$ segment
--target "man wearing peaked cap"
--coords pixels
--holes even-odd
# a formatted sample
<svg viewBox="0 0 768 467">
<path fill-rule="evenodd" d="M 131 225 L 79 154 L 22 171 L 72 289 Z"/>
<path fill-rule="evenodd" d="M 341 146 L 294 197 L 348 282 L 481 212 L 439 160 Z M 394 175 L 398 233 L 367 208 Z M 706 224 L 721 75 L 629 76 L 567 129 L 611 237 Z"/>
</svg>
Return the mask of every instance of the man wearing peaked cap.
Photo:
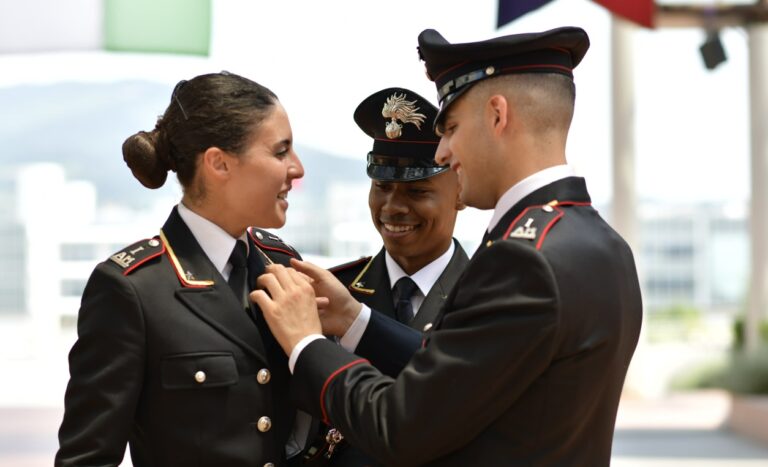
<svg viewBox="0 0 768 467">
<path fill-rule="evenodd" d="M 371 261 L 359 261 L 332 269 L 358 299 L 386 315 L 419 330 L 433 321 L 445 297 L 468 260 L 466 253 L 452 236 L 458 212 L 465 207 L 459 198 L 458 176 L 445 165 L 438 165 L 434 158 L 439 141 L 433 129 L 437 108 L 415 92 L 401 88 L 387 88 L 372 94 L 361 102 L 353 114 L 360 129 L 373 139 L 373 147 L 367 155 L 367 174 L 372 179 L 368 199 L 373 224 L 383 239 L 384 247 Z M 395 283 L 407 276 L 417 284 L 411 297 L 413 316 L 398 316 L 395 303 Z"/>
<path fill-rule="evenodd" d="M 385 246 L 375 255 L 330 269 L 357 300 L 369 307 L 357 317 L 351 331 L 342 335 L 342 328 L 338 332 L 343 346 L 375 362 L 384 362 L 380 370 L 395 376 L 400 367 L 392 370 L 390 353 L 402 347 L 388 339 L 390 327 L 398 327 L 396 321 L 419 331 L 430 326 L 468 261 L 465 251 L 452 236 L 458 211 L 465 207 L 458 198 L 459 189 L 456 174 L 445 165 L 438 165 L 434 159 L 439 140 L 433 129 L 437 108 L 415 92 L 401 88 L 387 88 L 370 95 L 360 103 L 354 113 L 354 120 L 363 132 L 372 138 L 373 146 L 367 154 L 367 174 L 372 179 L 368 199 L 373 225 L 381 236 Z M 374 465 L 374 461 L 355 448 L 336 447 L 331 465 L 344 466 Z M 413 290 L 404 297 L 404 284 L 411 284 Z M 326 334 L 334 330 L 326 326 Z M 403 359 L 410 357 L 411 348 Z"/>
<path fill-rule="evenodd" d="M 367 155 L 367 172 L 370 179 L 388 182 L 406 182 L 426 179 L 447 171 L 450 167 L 437 164 L 434 158 L 439 139 L 433 130 L 437 108 L 427 100 L 412 91 L 402 88 L 387 88 L 370 95 L 359 104 L 354 113 L 354 120 L 363 132 L 373 139 L 373 147 Z"/>
<path fill-rule="evenodd" d="M 589 38 L 581 28 L 564 27 L 540 33 L 519 34 L 501 37 L 475 43 L 451 44 L 437 31 L 430 29 L 423 31 L 419 36 L 419 53 L 426 66 L 427 75 L 431 81 L 435 82 L 441 107 L 436 121 L 440 121 L 447 106 L 477 83 L 488 78 L 511 74 L 558 74 L 573 79 L 573 70 L 581 61 L 589 46 Z"/>
<path fill-rule="evenodd" d="M 536 34 L 517 34 L 474 43 L 452 44 L 430 29 L 419 35 L 419 51 L 437 88 L 440 108 L 435 126 L 441 137 L 435 160 L 458 173 L 462 199 L 467 205 L 494 211 L 482 242 L 453 289 L 422 345 L 393 380 L 367 362 L 318 337 L 320 328 L 309 289 L 330 300 L 322 313 L 344 315 L 362 308 L 327 272 L 304 262 L 296 267 L 315 281 L 300 284 L 308 305 L 292 306 L 283 299 L 272 301 L 262 292 L 255 294 L 273 331 L 291 359 L 294 397 L 300 407 L 326 418 L 349 437 L 352 443 L 387 465 L 609 466 L 616 413 L 625 375 L 638 340 L 642 310 L 637 274 L 630 246 L 593 210 L 585 183 L 566 162 L 565 147 L 575 101 L 574 71 L 588 48 L 587 34 L 579 28 L 561 28 Z M 298 272 L 275 267 L 266 272 L 272 296 L 297 281 Z"/>
</svg>

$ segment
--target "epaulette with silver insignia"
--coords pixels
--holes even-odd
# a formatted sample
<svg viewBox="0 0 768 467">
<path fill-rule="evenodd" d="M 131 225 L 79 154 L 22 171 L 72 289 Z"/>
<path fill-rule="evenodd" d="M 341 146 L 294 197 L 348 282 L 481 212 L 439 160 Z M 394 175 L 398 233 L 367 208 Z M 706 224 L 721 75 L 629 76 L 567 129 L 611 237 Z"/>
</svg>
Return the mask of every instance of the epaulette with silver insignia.
<svg viewBox="0 0 768 467">
<path fill-rule="evenodd" d="M 554 224 L 564 215 L 564 211 L 553 202 L 542 206 L 532 206 L 528 207 L 510 224 L 502 238 L 505 239 L 512 239 L 525 241 L 533 245 L 536 249 L 540 249 L 547 234 Z"/>
<path fill-rule="evenodd" d="M 128 275 L 137 268 L 151 259 L 157 257 L 165 252 L 165 247 L 158 237 L 142 240 L 133 244 L 110 256 L 109 260 L 123 269 L 123 274 Z"/>
<path fill-rule="evenodd" d="M 299 257 L 298 252 L 293 247 L 286 243 L 279 237 L 272 233 L 256 227 L 249 227 L 247 231 L 253 242 L 262 249 L 265 250 L 280 252 L 293 257 Z"/>
</svg>

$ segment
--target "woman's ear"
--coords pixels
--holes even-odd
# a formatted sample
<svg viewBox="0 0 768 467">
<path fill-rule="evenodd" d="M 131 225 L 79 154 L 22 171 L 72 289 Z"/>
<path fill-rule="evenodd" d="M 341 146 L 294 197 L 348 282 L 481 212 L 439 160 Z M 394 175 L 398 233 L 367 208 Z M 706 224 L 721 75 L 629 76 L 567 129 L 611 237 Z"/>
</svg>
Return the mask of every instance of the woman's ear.
<svg viewBox="0 0 768 467">
<path fill-rule="evenodd" d="M 224 151 L 217 147 L 210 147 L 202 154 L 199 169 L 206 174 L 206 176 L 218 179 L 225 179 L 229 177 L 232 169 L 232 158 Z"/>
</svg>

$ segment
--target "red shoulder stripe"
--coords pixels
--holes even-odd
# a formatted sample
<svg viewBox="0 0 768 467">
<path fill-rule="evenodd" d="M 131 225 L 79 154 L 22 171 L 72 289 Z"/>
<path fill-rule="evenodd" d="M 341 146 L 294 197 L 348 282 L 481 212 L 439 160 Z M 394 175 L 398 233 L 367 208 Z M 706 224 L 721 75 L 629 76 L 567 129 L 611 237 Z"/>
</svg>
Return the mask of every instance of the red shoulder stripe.
<svg viewBox="0 0 768 467">
<path fill-rule="evenodd" d="M 265 245 L 265 244 L 258 240 L 258 238 L 253 234 L 252 230 L 248 229 L 247 231 L 250 237 L 260 248 L 272 251 L 277 251 L 288 255 L 295 258 L 296 254 L 292 251 L 272 246 Z"/>
<path fill-rule="evenodd" d="M 131 272 L 139 266 L 152 259 L 164 253 L 166 249 L 164 244 L 161 241 L 160 249 L 152 254 L 133 264 L 128 268 L 123 271 L 123 275 L 127 276 Z"/>
<path fill-rule="evenodd" d="M 545 227 L 542 232 L 540 237 L 537 242 L 536 247 L 537 250 L 540 250 L 544 240 L 549 231 L 552 227 L 564 214 L 564 212 L 556 206 L 552 208 L 558 212 L 558 213 Z"/>
<path fill-rule="evenodd" d="M 320 402 L 322 418 L 325 423 L 329 425 L 331 424 L 328 418 L 326 409 L 324 401 L 324 396 L 326 392 L 328 386 L 333 379 L 341 373 L 346 370 L 356 365 L 365 363 L 369 363 L 369 361 L 361 358 L 362 359 L 355 360 L 339 368 L 332 373 L 327 379 L 323 385 L 321 391 L 320 398 Z"/>
</svg>

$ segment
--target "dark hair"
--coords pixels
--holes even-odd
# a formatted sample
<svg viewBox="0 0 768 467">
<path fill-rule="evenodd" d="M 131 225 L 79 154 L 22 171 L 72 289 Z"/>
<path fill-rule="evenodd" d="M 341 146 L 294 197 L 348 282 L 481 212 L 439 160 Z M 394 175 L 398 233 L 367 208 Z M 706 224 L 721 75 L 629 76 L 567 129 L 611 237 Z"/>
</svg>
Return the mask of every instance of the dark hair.
<svg viewBox="0 0 768 467">
<path fill-rule="evenodd" d="M 159 188 L 164 184 L 169 170 L 175 171 L 184 190 L 190 189 L 195 176 L 197 164 L 197 155 L 214 146 L 229 152 L 240 153 L 244 148 L 252 131 L 261 123 L 278 100 L 273 92 L 255 82 L 232 73 L 223 72 L 198 76 L 188 81 L 180 81 L 172 92 L 171 101 L 163 115 L 159 117 L 155 127 L 151 132 L 141 131 L 127 138 L 122 147 L 123 157 L 135 177 L 147 188 Z"/>
</svg>

